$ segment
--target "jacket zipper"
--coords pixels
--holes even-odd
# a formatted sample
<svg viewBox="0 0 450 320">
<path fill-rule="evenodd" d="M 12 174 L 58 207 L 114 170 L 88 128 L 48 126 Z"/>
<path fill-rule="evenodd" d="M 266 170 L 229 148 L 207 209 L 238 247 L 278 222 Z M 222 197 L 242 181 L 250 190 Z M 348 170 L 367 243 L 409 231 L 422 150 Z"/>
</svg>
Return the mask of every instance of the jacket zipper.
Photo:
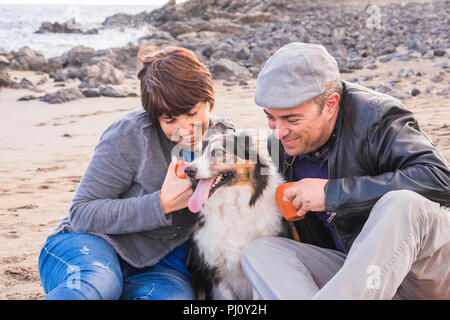
<svg viewBox="0 0 450 320">
<path fill-rule="evenodd" d="M 339 232 L 338 231 L 335 224 L 333 223 L 332 222 L 336 215 L 336 212 L 327 212 L 327 213 L 329 216 L 327 220 L 328 223 L 332 225 L 335 232 L 341 248 L 345 249 L 342 239 Z M 331 169 L 331 167 L 330 162 L 331 164 L 330 157 L 331 159 L 330 155 L 332 151 L 333 148 L 332 147 L 329 151 L 328 164 L 328 179 L 330 179 Z"/>
</svg>

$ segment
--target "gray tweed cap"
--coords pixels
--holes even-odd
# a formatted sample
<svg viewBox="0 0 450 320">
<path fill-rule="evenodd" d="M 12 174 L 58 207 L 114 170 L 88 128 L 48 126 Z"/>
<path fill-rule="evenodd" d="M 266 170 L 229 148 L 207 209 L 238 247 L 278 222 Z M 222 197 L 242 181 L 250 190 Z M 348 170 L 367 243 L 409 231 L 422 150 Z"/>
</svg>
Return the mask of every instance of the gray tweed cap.
<svg viewBox="0 0 450 320">
<path fill-rule="evenodd" d="M 340 80 L 340 75 L 336 61 L 326 50 L 322 45 L 306 43 L 295 42 L 286 45 L 281 48 L 272 56 L 267 61 L 258 76 L 256 88 L 254 94 L 254 101 L 258 106 L 266 108 L 283 109 L 295 107 L 304 103 L 320 95 L 329 86 L 334 82 Z"/>
</svg>

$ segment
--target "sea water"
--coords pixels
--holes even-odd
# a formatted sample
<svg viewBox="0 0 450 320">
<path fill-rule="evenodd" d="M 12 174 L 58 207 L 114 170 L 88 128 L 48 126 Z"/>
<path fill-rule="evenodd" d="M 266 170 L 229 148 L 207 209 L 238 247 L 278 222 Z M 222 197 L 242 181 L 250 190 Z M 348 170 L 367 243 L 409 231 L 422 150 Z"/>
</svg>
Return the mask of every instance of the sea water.
<svg viewBox="0 0 450 320">
<path fill-rule="evenodd" d="M 47 59 L 61 54 L 76 46 L 81 45 L 97 50 L 124 46 L 134 43 L 140 38 L 151 33 L 152 26 L 143 26 L 138 28 L 126 27 L 104 28 L 102 24 L 106 18 L 117 13 L 137 14 L 145 11 L 149 12 L 158 7 L 154 5 L 140 6 L 79 5 L 10 5 L 2 4 L 0 8 L 0 48 L 9 51 L 17 51 L 22 47 L 27 46 L 42 53 Z M 93 28 L 98 28 L 98 34 L 40 33 L 35 33 L 40 27 L 42 22 L 61 23 L 66 22 L 75 17 L 75 22 L 81 25 L 81 30 L 86 31 Z"/>
</svg>

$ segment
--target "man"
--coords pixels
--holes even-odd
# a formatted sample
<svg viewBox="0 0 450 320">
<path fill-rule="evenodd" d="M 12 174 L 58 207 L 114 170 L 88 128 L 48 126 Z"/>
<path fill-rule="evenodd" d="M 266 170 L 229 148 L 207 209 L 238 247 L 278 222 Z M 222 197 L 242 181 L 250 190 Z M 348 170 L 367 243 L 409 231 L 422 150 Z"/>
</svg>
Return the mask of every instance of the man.
<svg viewBox="0 0 450 320">
<path fill-rule="evenodd" d="M 444 158 L 420 128 L 414 116 L 396 99 L 355 84 L 341 81 L 336 61 L 320 44 L 291 43 L 281 48 L 267 61 L 258 77 L 254 98 L 257 105 L 264 108 L 269 126 L 274 132 L 269 139 L 269 151 L 288 181 L 298 181 L 284 193 L 297 209 L 300 220 L 294 223 L 301 242 L 282 238 L 262 238 L 251 243 L 242 251 L 241 262 L 245 273 L 253 287 L 256 298 L 273 299 L 450 299 L 450 170 Z M 272 148 L 280 140 L 280 148 Z"/>
</svg>

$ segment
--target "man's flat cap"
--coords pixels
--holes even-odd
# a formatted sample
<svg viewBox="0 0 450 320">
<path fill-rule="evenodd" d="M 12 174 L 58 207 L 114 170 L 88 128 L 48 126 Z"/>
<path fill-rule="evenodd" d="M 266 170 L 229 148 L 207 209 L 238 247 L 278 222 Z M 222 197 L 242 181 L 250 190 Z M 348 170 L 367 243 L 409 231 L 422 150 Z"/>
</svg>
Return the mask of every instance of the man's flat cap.
<svg viewBox="0 0 450 320">
<path fill-rule="evenodd" d="M 256 88 L 254 94 L 254 100 L 257 105 L 266 108 L 283 109 L 295 107 L 315 98 L 321 94 L 336 81 L 340 81 L 340 76 L 336 60 L 330 55 L 322 45 L 306 43 L 295 42 L 286 45 L 281 48 L 272 56 L 267 60 L 258 77 Z"/>
</svg>

